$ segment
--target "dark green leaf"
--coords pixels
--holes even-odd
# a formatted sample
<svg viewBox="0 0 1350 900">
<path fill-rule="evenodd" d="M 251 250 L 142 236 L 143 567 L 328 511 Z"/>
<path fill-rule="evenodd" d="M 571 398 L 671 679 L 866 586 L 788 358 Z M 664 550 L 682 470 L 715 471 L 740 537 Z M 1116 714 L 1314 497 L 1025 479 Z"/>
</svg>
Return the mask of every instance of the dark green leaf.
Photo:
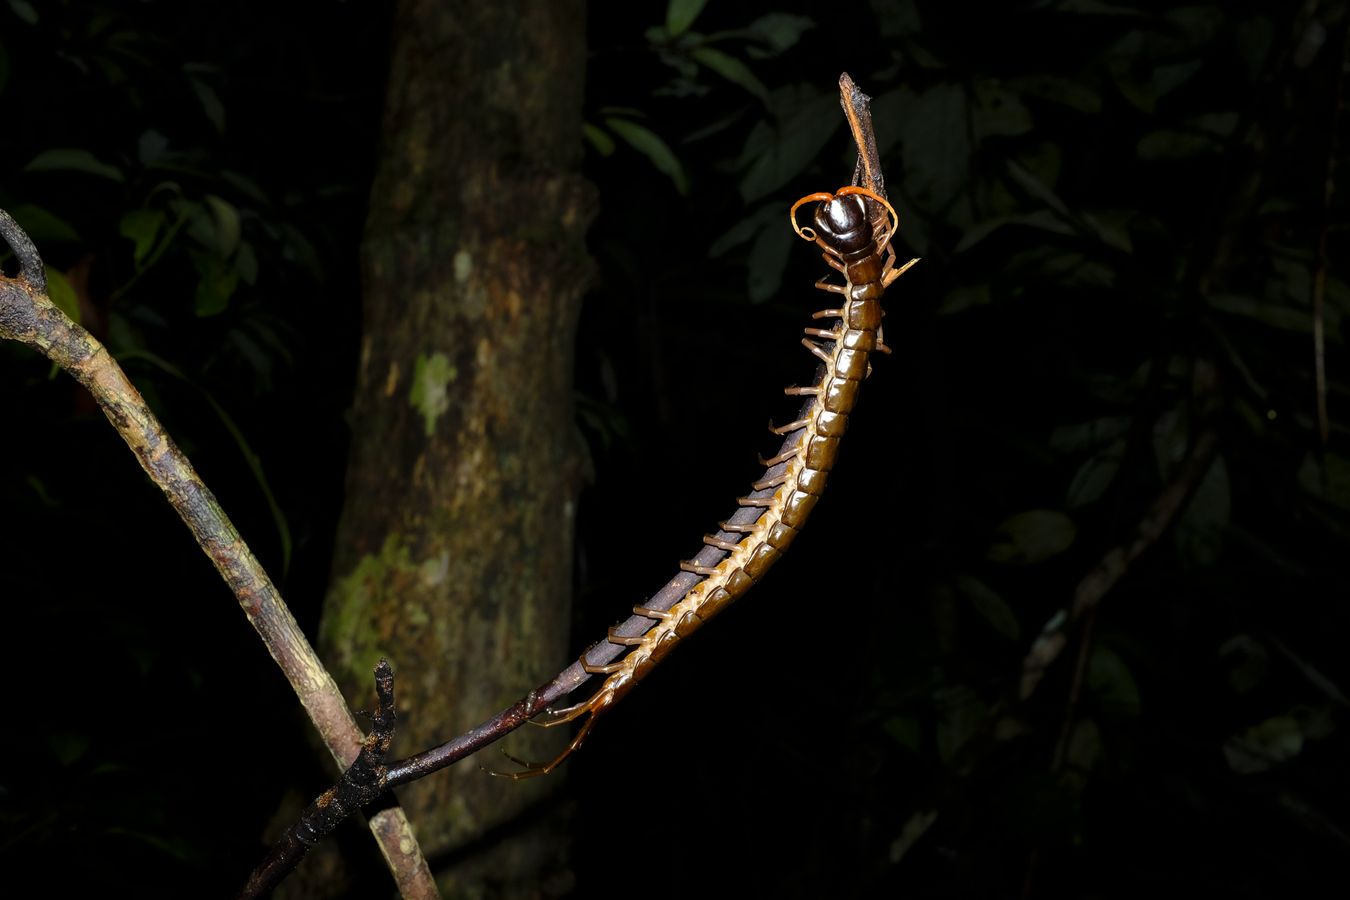
<svg viewBox="0 0 1350 900">
<path fill-rule="evenodd" d="M 935 698 L 938 709 L 939 719 L 936 735 L 936 744 L 943 763 L 950 765 L 955 762 L 956 755 L 967 742 L 977 734 L 987 714 L 987 708 L 976 692 L 967 687 L 958 685 L 940 690 Z"/>
<path fill-rule="evenodd" d="M 794 91 L 792 100 L 774 98 L 774 106 L 786 106 L 786 112 L 776 129 L 753 129 L 741 159 L 752 160 L 740 184 L 741 197 L 747 202 L 752 202 L 773 193 L 806 170 L 816 159 L 821 149 L 843 122 L 838 110 L 838 98 L 832 95 L 805 96 Z M 765 145 L 761 151 L 749 149 L 762 140 Z"/>
<path fill-rule="evenodd" d="M 749 241 L 765 228 L 776 222 L 781 222 L 783 217 L 782 209 L 776 204 L 761 206 L 748 216 L 742 219 L 713 241 L 708 251 L 709 255 L 715 257 L 720 256 L 732 248 Z"/>
<path fill-rule="evenodd" d="M 815 22 L 807 16 L 776 12 L 767 14 L 755 20 L 745 30 L 766 45 L 762 54 L 769 56 L 778 56 L 797 44 L 804 32 L 815 27 Z"/>
<path fill-rule="evenodd" d="M 1214 309 L 1230 315 L 1248 317 L 1270 327 L 1310 335 L 1313 325 L 1311 312 L 1305 309 L 1294 308 L 1267 298 L 1235 294 L 1215 293 L 1206 297 L 1207 304 Z M 1334 343 L 1338 329 L 1332 328 L 1328 332 Z M 1327 316 L 1328 320 L 1339 317 Z"/>
<path fill-rule="evenodd" d="M 1216 458 L 1201 481 L 1189 503 L 1177 521 L 1174 530 L 1174 541 L 1183 560 L 1194 566 L 1207 566 L 1216 563 L 1221 555 L 1224 533 L 1228 527 L 1231 511 L 1231 489 L 1225 459 L 1221 456 Z"/>
<path fill-rule="evenodd" d="M 8 4 L 16 17 L 28 25 L 35 25 L 38 21 L 38 13 L 31 3 L 26 0 L 8 0 Z"/>
<path fill-rule="evenodd" d="M 118 231 L 120 235 L 133 241 L 134 245 L 133 253 L 135 264 L 139 268 L 154 247 L 158 236 L 166 220 L 165 212 L 157 209 L 137 209 L 126 212 L 119 221 Z"/>
<path fill-rule="evenodd" d="M 1327 452 L 1319 457 L 1311 452 L 1306 455 L 1298 471 L 1297 478 L 1300 487 L 1308 493 L 1344 510 L 1350 511 L 1350 459 L 1333 452 Z"/>
<path fill-rule="evenodd" d="M 140 160 L 143 165 L 152 166 L 169 156 L 169 139 L 162 133 L 152 128 L 149 128 L 142 132 L 136 143 L 136 158 Z"/>
<path fill-rule="evenodd" d="M 204 114 L 219 135 L 225 132 L 225 109 L 216 91 L 204 82 L 196 78 L 189 78 L 190 83 Z"/>
<path fill-rule="evenodd" d="M 1124 439 L 1119 439 L 1105 450 L 1096 454 L 1083 463 L 1075 474 L 1066 492 L 1066 506 L 1070 509 L 1077 509 L 1101 499 L 1114 481 L 1122 463 L 1126 445 Z"/>
<path fill-rule="evenodd" d="M 965 197 L 970 177 L 970 158 L 969 109 L 965 92 L 961 85 L 943 81 L 917 94 L 908 87 L 883 95 L 872 105 L 874 122 L 893 121 L 899 124 L 903 166 L 900 178 L 916 202 L 926 211 L 941 215 L 953 224 L 968 225 L 972 212 L 968 202 L 958 203 Z"/>
<path fill-rule="evenodd" d="M 1136 147 L 1136 154 L 1144 160 L 1188 159 L 1217 152 L 1221 147 L 1213 137 L 1206 134 L 1165 129 L 1160 129 L 1152 132 L 1141 138 Z"/>
<path fill-rule="evenodd" d="M 1063 0 L 1056 6 L 1060 12 L 1084 15 L 1114 16 L 1123 17 L 1138 17 L 1142 15 L 1139 10 L 1124 6 L 1108 3 L 1103 0 Z"/>
<path fill-rule="evenodd" d="M 1065 513 L 1052 510 L 1039 509 L 1026 511 L 1010 517 L 998 526 L 986 556 L 993 562 L 1017 565 L 1027 565 L 1041 562 L 1066 550 L 1076 538 L 1076 526 Z"/>
<path fill-rule="evenodd" d="M 69 766 L 85 755 L 91 745 L 91 739 L 87 733 L 62 729 L 51 732 L 48 736 L 48 745 L 54 755 L 62 766 Z"/>
<path fill-rule="evenodd" d="M 1247 694 L 1262 684 L 1266 679 L 1268 672 L 1269 653 L 1263 644 L 1247 634 L 1237 634 L 1225 642 L 1219 649 L 1220 660 L 1226 666 L 1228 682 L 1237 694 Z"/>
<path fill-rule="evenodd" d="M 899 744 L 916 753 L 920 751 L 921 731 L 919 723 L 916 718 L 905 716 L 893 716 L 883 720 L 882 727 L 885 732 Z"/>
<path fill-rule="evenodd" d="M 1009 87 L 1024 94 L 1059 104 L 1084 113 L 1095 115 L 1101 111 L 1102 101 L 1100 94 L 1088 84 L 1073 79 L 1044 76 L 1029 76 L 1021 78 L 1013 79 L 1008 82 Z"/>
<path fill-rule="evenodd" d="M 1074 724 L 1066 750 L 1065 760 L 1067 773 L 1073 786 L 1081 789 L 1086 782 L 1086 776 L 1098 767 L 1103 755 L 1103 741 L 1100 729 L 1093 719 L 1083 719 Z"/>
<path fill-rule="evenodd" d="M 1062 217 L 1050 210 L 1042 209 L 1030 213 L 999 217 L 981 222 L 966 230 L 952 252 L 963 253 L 977 245 L 994 232 L 1007 226 L 1017 226 L 1035 229 L 1058 235 L 1075 235 L 1077 230 Z"/>
<path fill-rule="evenodd" d="M 666 13 L 665 30 L 670 37 L 677 37 L 688 30 L 701 12 L 708 0 L 669 0 Z"/>
<path fill-rule="evenodd" d="M 745 63 L 713 47 L 703 46 L 690 50 L 690 57 L 705 67 L 743 88 L 762 100 L 767 100 L 768 91 Z"/>
<path fill-rule="evenodd" d="M 1138 685 L 1129 668 L 1117 653 L 1108 647 L 1098 644 L 1092 650 L 1089 662 L 1087 684 L 1104 713 L 1133 717 L 1139 714 L 1141 703 Z"/>
<path fill-rule="evenodd" d="M 999 84 L 983 81 L 978 83 L 975 91 L 974 122 L 977 139 L 995 136 L 1014 136 L 1028 133 L 1033 128 L 1033 120 L 1030 112 L 1015 92 Z"/>
<path fill-rule="evenodd" d="M 219 256 L 211 253 L 194 252 L 192 256 L 198 273 L 198 281 L 194 297 L 194 312 L 200 317 L 207 317 L 219 314 L 226 309 L 238 283 L 238 273 Z"/>
<path fill-rule="evenodd" d="M 770 299 L 778 293 L 795 237 L 785 226 L 780 228 L 767 224 L 758 233 L 751 247 L 748 259 L 748 292 L 750 301 L 757 303 Z"/>
<path fill-rule="evenodd" d="M 252 244 L 244 240 L 239 246 L 238 251 L 234 257 L 234 267 L 240 278 L 246 285 L 253 286 L 256 282 L 258 271 L 258 260 Z"/>
<path fill-rule="evenodd" d="M 957 287 L 947 292 L 936 311 L 937 315 L 951 315 L 965 311 L 972 308 L 989 304 L 992 300 L 991 287 L 987 282 L 977 284 Z"/>
<path fill-rule="evenodd" d="M 233 204 L 213 194 L 208 194 L 203 198 L 215 221 L 216 249 L 222 257 L 229 258 L 237 249 L 241 234 L 241 224 L 239 212 Z"/>
<path fill-rule="evenodd" d="M 119 182 L 125 181 L 125 176 L 117 167 L 100 161 L 88 150 L 77 148 L 54 148 L 38 154 L 24 166 L 24 171 L 44 171 L 79 172 L 105 178 Z"/>
<path fill-rule="evenodd" d="M 1238 774 L 1254 774 L 1266 771 L 1272 767 L 1296 757 L 1302 750 L 1304 742 L 1304 734 L 1298 720 L 1293 715 L 1280 715 L 1269 718 L 1230 737 L 1224 744 L 1223 751 L 1230 768 Z"/>
<path fill-rule="evenodd" d="M 1092 214 L 1084 213 L 1081 218 L 1093 231 L 1101 242 L 1110 248 L 1129 254 L 1133 253 L 1133 241 L 1127 225 L 1133 220 L 1135 214 L 1130 211 L 1104 211 Z"/>
<path fill-rule="evenodd" d="M 49 299 L 70 318 L 78 323 L 81 319 L 77 295 L 73 287 L 64 273 L 47 265 L 46 270 Z"/>
<path fill-rule="evenodd" d="M 1050 446 L 1052 450 L 1062 453 L 1075 453 L 1095 449 L 1124 435 L 1133 420 L 1127 416 L 1110 416 L 1091 420 L 1084 422 L 1056 427 L 1052 432 L 1050 438 Z"/>
<path fill-rule="evenodd" d="M 1001 596 L 981 580 L 970 575 L 958 575 L 955 580 L 957 586 L 970 600 L 976 612 L 997 632 L 1012 641 L 1019 641 L 1021 632 L 1020 624 L 1013 610 Z"/>
<path fill-rule="evenodd" d="M 583 123 L 583 135 L 595 150 L 602 156 L 609 157 L 614 151 L 616 146 L 612 137 L 602 129 L 589 123 Z"/>
<path fill-rule="evenodd" d="M 20 204 L 8 210 L 12 216 L 23 228 L 38 246 L 59 241 L 79 242 L 80 236 L 72 225 L 45 208 L 30 204 Z"/>
<path fill-rule="evenodd" d="M 1160 97 L 1176 89 L 1184 84 L 1199 71 L 1201 64 L 1199 60 L 1188 60 L 1180 63 L 1158 66 L 1153 71 L 1152 82 L 1155 93 Z"/>
<path fill-rule="evenodd" d="M 1066 221 L 1073 221 L 1074 217 L 1065 203 L 1053 189 L 1053 188 L 1025 166 L 1013 159 L 1009 159 L 1007 167 L 1008 172 L 1013 181 L 1033 198 L 1042 202 Z"/>
<path fill-rule="evenodd" d="M 890 844 L 887 851 L 887 861 L 893 866 L 898 864 L 903 860 L 915 843 L 919 841 L 938 819 L 939 811 L 934 809 L 916 811 L 906 821 L 899 835 Z"/>
<path fill-rule="evenodd" d="M 687 176 L 681 163 L 663 139 L 645 127 L 629 120 L 617 118 L 605 118 L 605 124 L 617 137 L 648 158 L 656 169 L 669 177 L 680 194 L 687 194 L 689 188 Z"/>
</svg>

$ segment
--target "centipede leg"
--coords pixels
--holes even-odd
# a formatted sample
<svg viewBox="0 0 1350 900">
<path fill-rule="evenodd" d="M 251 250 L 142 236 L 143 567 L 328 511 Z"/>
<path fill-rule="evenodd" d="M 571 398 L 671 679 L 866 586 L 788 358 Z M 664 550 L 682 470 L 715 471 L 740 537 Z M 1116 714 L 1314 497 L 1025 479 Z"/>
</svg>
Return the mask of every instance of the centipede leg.
<svg viewBox="0 0 1350 900">
<path fill-rule="evenodd" d="M 815 283 L 815 288 L 834 293 L 843 294 L 847 294 L 847 286 L 830 283 L 822 279 Z"/>
<path fill-rule="evenodd" d="M 883 274 L 882 281 L 883 287 L 888 287 L 897 279 L 920 261 L 919 258 L 913 258 L 902 266 L 891 270 Z"/>
<path fill-rule="evenodd" d="M 607 675 L 612 674 L 622 668 L 624 664 L 622 660 L 608 664 L 598 665 L 593 665 L 587 662 L 584 653 L 580 660 L 583 670 L 589 674 L 600 674 Z"/>
<path fill-rule="evenodd" d="M 494 776 L 507 778 L 517 781 L 549 774 L 578 749 L 594 725 L 599 709 L 604 709 L 607 704 L 590 711 L 591 713 L 567 747 L 551 760 L 546 763 L 537 763 L 524 760 L 502 750 L 503 755 L 512 762 L 521 767 L 521 771 L 513 772 L 504 772 L 481 766 L 482 771 Z"/>
<path fill-rule="evenodd" d="M 670 618 L 670 613 L 666 611 L 652 609 L 644 606 L 635 606 L 632 610 L 635 615 L 660 621 Z"/>
<path fill-rule="evenodd" d="M 802 343 L 810 352 L 827 365 L 831 364 L 833 360 L 831 356 L 818 344 L 806 338 L 802 338 Z"/>
<path fill-rule="evenodd" d="M 771 477 L 765 478 L 752 484 L 753 490 L 760 490 L 771 487 L 775 487 L 785 482 L 794 476 L 792 472 L 784 471 L 775 476 Z"/>
<path fill-rule="evenodd" d="M 808 418 L 802 418 L 780 426 L 775 426 L 770 420 L 769 427 L 769 431 L 774 434 L 781 436 L 786 435 L 805 427 L 812 421 Z"/>
<path fill-rule="evenodd" d="M 802 447 L 790 447 L 777 456 L 769 456 L 767 460 L 762 456 L 759 457 L 760 465 L 766 468 L 770 466 L 776 466 L 799 455 L 802 451 Z M 721 523 L 726 526 L 726 521 Z M 729 529 L 723 528 L 724 532 Z"/>
<path fill-rule="evenodd" d="M 607 640 L 611 643 L 623 646 L 635 646 L 643 641 L 643 635 L 617 635 L 615 627 L 611 627 L 608 632 Z"/>
<path fill-rule="evenodd" d="M 590 711 L 595 704 L 597 694 L 579 703 L 556 710 L 550 709 L 529 720 L 530 724 L 542 727 L 549 728 L 572 721 Z"/>
<path fill-rule="evenodd" d="M 715 574 L 717 568 L 699 565 L 691 561 L 680 561 L 679 568 L 683 571 L 698 574 L 706 577 Z"/>
</svg>

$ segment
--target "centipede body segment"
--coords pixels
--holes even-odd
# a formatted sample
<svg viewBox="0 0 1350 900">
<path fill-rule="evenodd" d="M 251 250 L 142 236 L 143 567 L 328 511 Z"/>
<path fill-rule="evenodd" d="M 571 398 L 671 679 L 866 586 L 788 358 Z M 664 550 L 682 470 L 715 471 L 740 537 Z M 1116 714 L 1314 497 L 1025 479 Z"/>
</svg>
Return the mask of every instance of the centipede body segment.
<svg viewBox="0 0 1350 900">
<path fill-rule="evenodd" d="M 572 706 L 544 713 L 535 723 L 551 727 L 585 717 L 581 728 L 563 751 L 547 763 L 530 763 L 509 757 L 523 767 L 517 772 L 492 772 L 516 780 L 550 773 L 581 745 L 599 716 L 621 699 L 685 639 L 754 585 L 789 547 L 824 490 L 860 386 L 870 372 L 869 355 L 875 351 L 890 352 L 881 341 L 883 291 L 918 260 L 896 267 L 896 255 L 890 244 L 899 220 L 886 199 L 864 187 L 843 187 L 836 192 L 811 194 L 797 201 L 789 213 L 795 233 L 821 247 L 825 262 L 845 277 L 842 284 L 818 282 L 817 287 L 840 297 L 841 306 L 817 312 L 812 318 L 834 320 L 829 328 L 807 327 L 803 344 L 822 362 L 811 385 L 787 387 L 786 394 L 806 398 L 797 420 L 770 430 L 785 437 L 782 451 L 762 462 L 769 468 L 753 486 L 754 495 L 738 499 L 738 506 L 759 511 L 753 521 L 723 522 L 716 534 L 704 536 L 704 544 L 723 554 L 715 564 L 681 563 L 681 569 L 702 577 L 666 611 L 637 606 L 634 613 L 652 620 L 651 628 L 639 636 L 618 636 L 611 630 L 609 641 L 630 648 L 624 657 L 604 665 L 590 665 L 582 655 L 585 672 L 607 676 L 601 686 L 587 699 Z M 878 231 L 869 215 L 866 199 L 881 205 L 889 214 L 889 222 Z M 802 227 L 795 218 L 801 205 L 818 203 L 812 226 Z"/>
</svg>

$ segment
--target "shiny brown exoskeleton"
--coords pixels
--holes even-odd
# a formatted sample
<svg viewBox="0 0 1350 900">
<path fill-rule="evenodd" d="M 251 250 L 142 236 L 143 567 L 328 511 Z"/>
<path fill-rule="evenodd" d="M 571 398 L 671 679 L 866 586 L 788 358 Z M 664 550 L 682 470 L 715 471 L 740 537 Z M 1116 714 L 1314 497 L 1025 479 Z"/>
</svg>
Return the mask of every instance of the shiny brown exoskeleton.
<svg viewBox="0 0 1350 900">
<path fill-rule="evenodd" d="M 611 632 L 609 641 L 633 648 L 621 660 L 605 665 L 590 665 L 583 654 L 581 662 L 587 672 L 609 676 L 588 700 L 564 709 L 549 711 L 538 724 L 551 726 L 588 716 L 577 735 L 557 757 L 544 764 L 523 763 L 524 771 L 497 774 L 517 779 L 549 773 L 577 749 L 601 715 L 640 682 L 675 646 L 754 585 L 789 546 L 822 493 L 861 383 L 870 371 L 868 355 L 875 350 L 890 352 L 881 341 L 881 298 L 885 289 L 918 260 L 895 269 L 896 255 L 889 245 L 899 220 L 886 199 L 863 187 L 842 187 L 836 194 L 818 193 L 800 199 L 790 211 L 794 232 L 824 249 L 824 262 L 844 275 L 845 284 L 816 283 L 817 288 L 842 295 L 843 306 L 814 313 L 813 319 L 836 319 L 830 329 L 807 328 L 803 343 L 822 363 L 811 386 L 786 388 L 786 393 L 807 398 L 797 420 L 770 430 L 786 438 L 778 455 L 763 461 L 768 470 L 754 485 L 752 494 L 737 501 L 742 508 L 762 511 L 751 521 L 739 514 L 703 541 L 724 554 L 716 565 L 681 564 L 681 569 L 704 577 L 665 611 L 638 606 L 634 612 L 655 622 L 645 633 L 625 637 Z M 864 198 L 880 204 L 890 215 L 887 227 L 876 235 Z M 798 225 L 795 212 L 801 205 L 819 200 L 813 228 Z"/>
</svg>

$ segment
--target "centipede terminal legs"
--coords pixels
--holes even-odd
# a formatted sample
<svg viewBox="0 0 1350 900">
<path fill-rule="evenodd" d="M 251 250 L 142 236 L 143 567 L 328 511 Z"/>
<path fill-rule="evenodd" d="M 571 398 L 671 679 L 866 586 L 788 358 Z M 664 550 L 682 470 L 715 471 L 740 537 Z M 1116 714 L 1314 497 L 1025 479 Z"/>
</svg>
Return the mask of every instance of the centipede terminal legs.
<svg viewBox="0 0 1350 900">
<path fill-rule="evenodd" d="M 520 771 L 504 772 L 479 766 L 483 771 L 493 776 L 509 778 L 514 782 L 549 774 L 579 748 L 596 722 L 597 711 L 591 708 L 589 715 L 566 748 L 547 763 L 532 762 L 516 757 L 503 749 L 502 754 L 510 761 L 521 767 Z M 543 724 L 547 727 L 572 720 L 570 718 L 565 720 L 551 721 Z"/>
</svg>

